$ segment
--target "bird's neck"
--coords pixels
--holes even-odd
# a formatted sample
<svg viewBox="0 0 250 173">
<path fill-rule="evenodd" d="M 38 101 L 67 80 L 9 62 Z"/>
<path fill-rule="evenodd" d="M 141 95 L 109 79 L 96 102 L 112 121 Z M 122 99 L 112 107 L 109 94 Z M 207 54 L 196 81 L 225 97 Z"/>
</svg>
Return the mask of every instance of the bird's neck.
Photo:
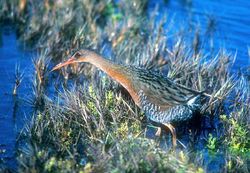
<svg viewBox="0 0 250 173">
<path fill-rule="evenodd" d="M 104 58 L 99 55 L 95 54 L 91 54 L 93 55 L 86 56 L 85 61 L 86 62 L 87 62 L 93 65 L 109 75 L 110 76 L 112 77 L 114 74 L 119 73 L 119 72 L 122 67 L 123 66 L 114 63 L 109 60 L 108 60 Z"/>
<path fill-rule="evenodd" d="M 139 98 L 137 92 L 134 87 L 133 82 L 131 78 L 131 74 L 124 66 L 120 65 L 114 63 L 109 60 L 105 59 L 99 55 L 95 54 L 95 55 L 88 56 L 86 57 L 86 61 L 95 66 L 104 72 L 109 76 L 115 80 L 123 86 L 130 94 L 133 99 L 138 106 L 139 103 Z"/>
</svg>

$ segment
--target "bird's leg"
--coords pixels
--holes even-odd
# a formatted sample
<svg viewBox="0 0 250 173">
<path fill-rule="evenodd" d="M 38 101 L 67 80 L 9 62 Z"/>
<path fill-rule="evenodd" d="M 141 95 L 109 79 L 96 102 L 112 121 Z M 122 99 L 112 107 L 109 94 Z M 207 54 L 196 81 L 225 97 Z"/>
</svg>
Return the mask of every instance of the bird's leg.
<svg viewBox="0 0 250 173">
<path fill-rule="evenodd" d="M 156 131 L 155 135 L 159 137 L 160 135 L 161 137 L 161 127 L 157 127 L 157 131 Z"/>
<path fill-rule="evenodd" d="M 175 128 L 169 123 L 164 123 L 163 125 L 167 127 L 170 131 L 172 135 L 172 139 L 173 147 L 176 147 L 177 143 L 176 141 L 177 141 Z"/>
</svg>

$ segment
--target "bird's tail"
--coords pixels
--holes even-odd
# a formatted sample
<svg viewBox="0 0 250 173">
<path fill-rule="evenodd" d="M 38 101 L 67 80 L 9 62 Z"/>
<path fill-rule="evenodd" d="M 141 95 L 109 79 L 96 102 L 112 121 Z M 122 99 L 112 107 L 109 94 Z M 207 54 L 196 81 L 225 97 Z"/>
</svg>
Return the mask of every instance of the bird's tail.
<svg viewBox="0 0 250 173">
<path fill-rule="evenodd" d="M 197 95 L 193 97 L 192 97 L 188 100 L 187 105 L 193 110 L 198 110 L 202 107 L 201 100 L 202 93 Z"/>
</svg>

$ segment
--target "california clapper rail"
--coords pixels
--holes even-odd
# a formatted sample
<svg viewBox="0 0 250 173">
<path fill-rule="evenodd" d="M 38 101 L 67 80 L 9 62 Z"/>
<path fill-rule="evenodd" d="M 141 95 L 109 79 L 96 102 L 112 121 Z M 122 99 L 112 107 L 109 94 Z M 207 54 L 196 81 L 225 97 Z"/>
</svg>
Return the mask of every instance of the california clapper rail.
<svg viewBox="0 0 250 173">
<path fill-rule="evenodd" d="M 145 69 L 132 66 L 128 66 L 116 64 L 104 58 L 100 55 L 92 51 L 88 50 L 80 50 L 75 53 L 71 58 L 66 61 L 55 66 L 52 70 L 56 70 L 61 68 L 70 64 L 77 63 L 86 62 L 91 64 L 95 66 L 104 72 L 124 87 L 129 93 L 134 101 L 143 111 L 148 119 L 161 125 L 161 127 L 169 129 L 172 135 L 173 146 L 176 146 L 176 134 L 175 129 L 170 123 L 184 121 L 191 119 L 196 111 L 198 111 L 201 107 L 201 98 L 200 96 L 204 93 L 197 91 L 193 90 L 176 83 L 170 79 L 158 73 Z M 159 126 L 156 135 L 161 135 L 161 129 Z"/>
</svg>

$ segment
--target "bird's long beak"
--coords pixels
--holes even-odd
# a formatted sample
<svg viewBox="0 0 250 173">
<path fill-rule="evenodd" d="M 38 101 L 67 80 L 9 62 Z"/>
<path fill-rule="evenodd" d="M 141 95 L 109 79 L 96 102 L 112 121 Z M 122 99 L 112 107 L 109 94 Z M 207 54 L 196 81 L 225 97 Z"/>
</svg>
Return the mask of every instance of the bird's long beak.
<svg viewBox="0 0 250 173">
<path fill-rule="evenodd" d="M 73 55 L 72 57 L 64 62 L 57 64 L 51 71 L 51 72 L 55 70 L 59 69 L 63 67 L 76 62 L 76 59 Z"/>
</svg>

